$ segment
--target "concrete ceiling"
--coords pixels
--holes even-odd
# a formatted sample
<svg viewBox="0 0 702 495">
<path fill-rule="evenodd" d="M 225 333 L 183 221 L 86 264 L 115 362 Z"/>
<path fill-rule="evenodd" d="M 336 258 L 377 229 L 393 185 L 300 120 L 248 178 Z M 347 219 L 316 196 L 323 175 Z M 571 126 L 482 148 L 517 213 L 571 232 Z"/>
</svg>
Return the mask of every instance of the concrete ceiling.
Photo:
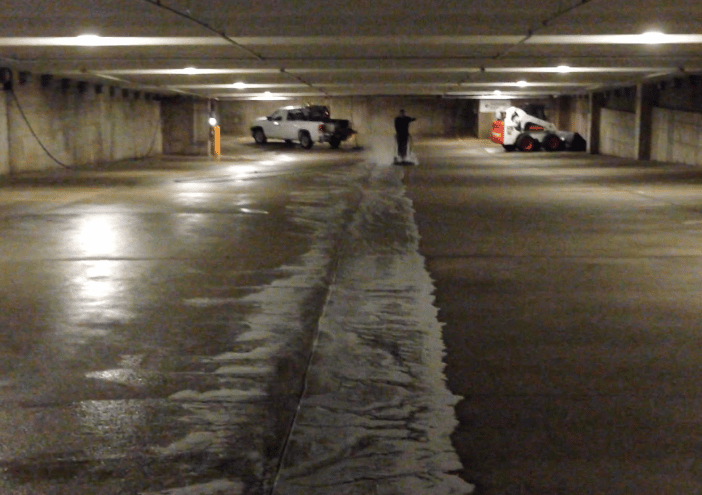
<svg viewBox="0 0 702 495">
<path fill-rule="evenodd" d="M 0 64 L 26 70 L 165 93 L 182 93 L 221 98 L 319 97 L 349 95 L 431 95 L 449 97 L 509 97 L 573 94 L 702 71 L 702 3 L 688 0 L 546 0 L 485 2 L 474 0 L 421 0 L 413 2 L 393 0 L 354 0 L 349 2 L 310 0 L 160 0 L 5 0 L 0 15 Z M 668 36 L 649 39 L 640 35 L 653 30 Z M 84 34 L 100 35 L 97 39 L 75 37 Z"/>
</svg>

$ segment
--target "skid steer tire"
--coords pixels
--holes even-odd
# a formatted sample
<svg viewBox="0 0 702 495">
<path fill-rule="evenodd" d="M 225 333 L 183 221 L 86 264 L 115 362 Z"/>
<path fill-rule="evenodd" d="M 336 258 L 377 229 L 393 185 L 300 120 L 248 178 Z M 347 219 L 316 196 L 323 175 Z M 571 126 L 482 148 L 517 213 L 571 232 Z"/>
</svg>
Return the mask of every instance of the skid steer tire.
<svg viewBox="0 0 702 495">
<path fill-rule="evenodd" d="M 553 134 L 547 134 L 542 141 L 542 145 L 545 150 L 550 151 L 560 151 L 563 147 L 563 143 L 557 135 Z"/>
<path fill-rule="evenodd" d="M 521 151 L 537 151 L 540 146 L 538 141 L 529 134 L 522 134 L 517 140 L 516 144 L 517 148 Z"/>
</svg>

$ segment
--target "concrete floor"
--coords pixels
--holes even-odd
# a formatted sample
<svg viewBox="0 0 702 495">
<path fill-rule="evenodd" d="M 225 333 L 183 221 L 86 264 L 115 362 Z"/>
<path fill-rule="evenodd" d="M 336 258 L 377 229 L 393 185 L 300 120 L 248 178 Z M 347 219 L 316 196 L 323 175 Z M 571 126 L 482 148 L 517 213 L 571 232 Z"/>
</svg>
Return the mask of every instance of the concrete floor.
<svg viewBox="0 0 702 495">
<path fill-rule="evenodd" d="M 697 334 L 702 228 L 702 170 L 567 153 L 508 154 L 486 141 L 418 141 L 419 167 L 385 167 L 381 153 L 317 146 L 310 150 L 227 140 L 222 160 L 175 159 L 115 164 L 100 170 L 17 177 L 2 184 L 0 196 L 0 494 L 157 494 L 467 494 L 474 482 L 476 494 L 702 494 L 700 406 L 701 339 Z"/>
<path fill-rule="evenodd" d="M 423 166 L 407 171 L 406 181 L 422 239 L 420 248 L 436 286 L 437 304 L 444 327 L 448 384 L 452 392 L 465 398 L 455 409 L 461 424 L 452 437 L 464 465 L 462 475 L 476 484 L 478 494 L 702 494 L 702 327 L 702 170 L 694 167 L 645 163 L 579 154 L 503 153 L 479 142 L 460 143 L 425 143 L 419 151 Z"/>
<path fill-rule="evenodd" d="M 431 293 L 433 288 L 418 252 L 418 237 L 410 203 L 404 196 L 401 168 L 373 166 L 366 154 L 354 149 L 302 148 L 227 140 L 222 160 L 171 159 L 118 163 L 101 170 L 14 177 L 0 188 L 0 491 L 1 495 L 67 495 L 267 495 L 464 494 L 473 487 L 449 471 L 461 469 L 449 436 L 457 424 L 453 410 L 457 400 L 446 388 L 441 370 L 443 344 Z"/>
</svg>

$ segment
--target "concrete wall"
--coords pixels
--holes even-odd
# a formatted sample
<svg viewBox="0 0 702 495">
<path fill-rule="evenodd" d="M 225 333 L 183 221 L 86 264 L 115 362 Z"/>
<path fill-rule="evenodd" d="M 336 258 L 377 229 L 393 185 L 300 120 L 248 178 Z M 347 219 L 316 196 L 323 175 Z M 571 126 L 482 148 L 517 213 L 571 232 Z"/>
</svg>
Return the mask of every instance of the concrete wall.
<svg viewBox="0 0 702 495">
<path fill-rule="evenodd" d="M 14 94 L 4 91 L 3 111 L 7 113 L 7 133 L 4 139 L 0 123 L 0 138 L 8 150 L 8 163 L 0 173 L 14 173 L 55 169 L 61 167 L 43 150 L 42 145 L 59 161 L 68 166 L 88 166 L 123 159 L 144 157 L 162 152 L 162 142 L 160 116 L 160 103 L 141 94 L 116 88 L 73 81 L 33 77 L 22 84 L 15 75 Z M 32 134 L 32 129 L 42 143 Z"/>
<path fill-rule="evenodd" d="M 567 131 L 576 132 L 580 134 L 584 137 L 588 137 L 588 129 L 590 116 L 589 113 L 589 101 L 587 96 L 577 96 L 569 99 L 569 108 L 570 118 L 569 127 L 561 129 Z"/>
<path fill-rule="evenodd" d="M 680 77 L 660 82 L 656 84 L 657 93 L 654 105 L 658 107 L 673 110 L 702 112 L 702 75 L 695 74 L 684 77 Z"/>
<path fill-rule="evenodd" d="M 7 107 L 7 100 L 10 96 L 6 92 L 2 92 L 0 98 L 0 176 L 7 175 L 10 171 L 8 130 L 7 126 L 8 122 Z"/>
<path fill-rule="evenodd" d="M 411 125 L 411 133 L 416 136 L 471 137 L 490 138 L 494 112 L 478 113 L 479 100 L 446 99 L 430 97 L 349 97 L 308 100 L 266 101 L 219 101 L 218 114 L 223 134 L 246 136 L 250 135 L 249 125 L 256 117 L 268 115 L 280 107 L 289 105 L 324 104 L 330 108 L 333 118 L 349 118 L 359 133 L 355 138 L 359 145 L 372 139 L 372 135 L 393 133 L 393 120 L 400 108 L 404 108 L 408 114 L 419 119 Z M 546 117 L 564 130 L 574 131 L 586 136 L 589 119 L 587 97 L 564 97 L 554 98 L 515 100 L 511 103 L 518 106 L 530 103 L 544 105 Z M 164 120 L 167 121 L 166 115 L 167 111 L 164 106 Z"/>
<path fill-rule="evenodd" d="M 332 118 L 345 118 L 351 120 L 354 128 L 359 134 L 352 139 L 359 145 L 363 145 L 378 134 L 394 134 L 393 122 L 400 109 L 405 109 L 407 115 L 418 118 L 411 126 L 411 133 L 416 136 L 475 136 L 477 124 L 477 102 L 473 100 L 445 99 L 433 97 L 342 97 L 338 98 L 322 98 L 311 100 L 265 101 L 220 101 L 217 106 L 223 134 L 246 136 L 250 134 L 249 125 L 256 117 L 268 115 L 281 106 L 312 104 L 323 104 L 329 106 Z"/>
<path fill-rule="evenodd" d="M 163 153 L 168 154 L 207 155 L 208 153 L 210 127 L 208 121 L 210 109 L 207 101 L 188 98 L 169 98 L 162 101 L 163 145 Z"/>
<path fill-rule="evenodd" d="M 607 108 L 602 109 L 600 128 L 600 153 L 602 154 L 630 158 L 635 158 L 635 113 L 607 109 Z"/>
<path fill-rule="evenodd" d="M 702 165 L 702 113 L 697 113 L 657 108 L 653 108 L 652 137 L 652 151 L 651 160 L 681 163 L 693 165 Z"/>
</svg>

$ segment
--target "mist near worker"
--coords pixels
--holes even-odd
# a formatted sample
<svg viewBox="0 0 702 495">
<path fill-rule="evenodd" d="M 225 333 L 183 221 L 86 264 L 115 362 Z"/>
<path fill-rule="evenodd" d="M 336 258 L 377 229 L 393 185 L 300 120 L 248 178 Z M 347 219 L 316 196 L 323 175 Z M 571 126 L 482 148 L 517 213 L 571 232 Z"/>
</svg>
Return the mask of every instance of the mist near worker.
<svg viewBox="0 0 702 495">
<path fill-rule="evenodd" d="M 398 148 L 395 133 L 393 126 L 393 122 L 377 117 L 368 120 L 368 136 L 364 144 L 365 153 L 367 161 L 378 166 L 390 166 L 394 164 L 401 165 L 418 165 L 419 161 L 416 156 L 412 151 L 413 142 L 411 136 L 408 145 L 407 156 L 402 161 L 398 155 Z"/>
</svg>

